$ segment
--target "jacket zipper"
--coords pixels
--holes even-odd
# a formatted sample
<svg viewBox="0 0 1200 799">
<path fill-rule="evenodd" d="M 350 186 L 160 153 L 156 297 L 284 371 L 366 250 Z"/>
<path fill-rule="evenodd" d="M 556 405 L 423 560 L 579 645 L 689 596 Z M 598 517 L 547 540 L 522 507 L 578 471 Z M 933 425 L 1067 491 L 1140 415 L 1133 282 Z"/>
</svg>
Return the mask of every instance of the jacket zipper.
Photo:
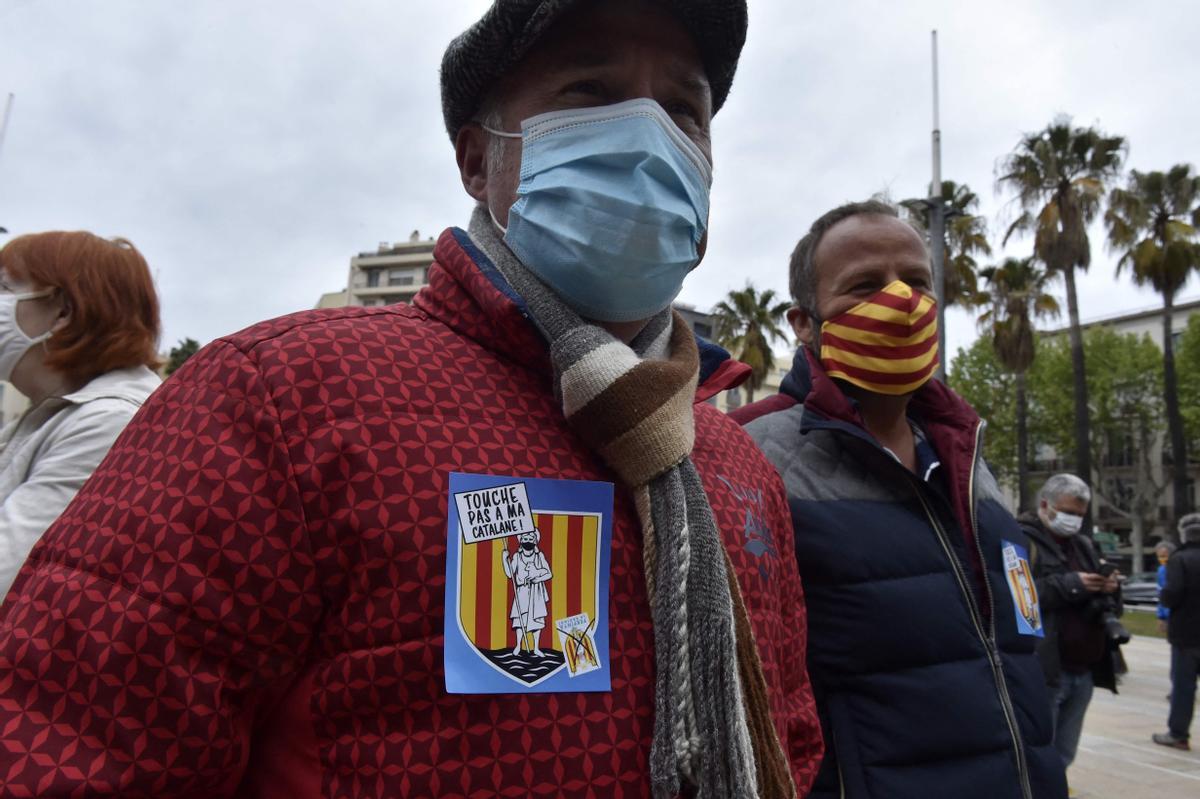
<svg viewBox="0 0 1200 799">
<path fill-rule="evenodd" d="M 994 601 L 986 571 L 986 563 L 979 540 L 974 497 L 975 479 L 983 422 L 977 426 L 969 480 L 968 497 L 971 517 L 972 533 L 980 560 L 984 567 L 984 590 L 991 610 L 989 630 L 986 634 L 975 598 L 958 557 L 954 555 L 944 529 L 922 494 L 919 484 L 913 479 L 914 490 L 936 534 L 945 554 L 951 565 L 961 591 L 966 599 L 971 618 L 977 633 L 986 650 L 1001 704 L 1012 740 L 1024 799 L 1033 799 L 1028 776 L 1028 769 L 1021 737 L 1016 721 L 1015 714 L 995 642 Z"/>
<path fill-rule="evenodd" d="M 1015 714 L 995 642 L 995 606 L 982 549 L 979 541 L 975 497 L 975 478 L 985 423 L 981 419 L 977 424 L 968 485 L 971 531 L 984 573 L 983 577 L 984 591 L 989 603 L 989 631 L 985 632 L 977 603 L 960 561 L 951 548 L 947 534 L 927 502 L 913 473 L 904 467 L 900 467 L 909 478 L 919 501 L 936 534 L 966 601 L 973 624 L 988 656 L 1001 705 L 1013 744 L 1021 786 L 1023 799 L 1033 799 L 1024 749 Z M 845 786 L 839 759 L 838 766 L 841 795 L 845 797 Z"/>
<path fill-rule="evenodd" d="M 968 489 L 968 501 L 970 513 L 971 531 L 981 566 L 984 572 L 983 579 L 984 590 L 989 604 L 989 627 L 988 650 L 1005 714 L 1013 740 L 1018 770 L 1025 799 L 1032 799 L 1032 792 L 1029 780 L 1028 766 L 1015 712 L 1004 675 L 996 641 L 995 624 L 995 604 L 981 544 L 979 540 L 975 496 L 975 481 L 981 444 L 985 424 L 982 420 L 977 423 Z"/>
</svg>

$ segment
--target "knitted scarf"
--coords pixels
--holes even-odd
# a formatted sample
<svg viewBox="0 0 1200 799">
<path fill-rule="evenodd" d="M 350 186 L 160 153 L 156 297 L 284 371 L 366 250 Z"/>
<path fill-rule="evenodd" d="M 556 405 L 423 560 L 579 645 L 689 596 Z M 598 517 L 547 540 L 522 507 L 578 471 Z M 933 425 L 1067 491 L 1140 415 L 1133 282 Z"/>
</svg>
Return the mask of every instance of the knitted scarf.
<svg viewBox="0 0 1200 799">
<path fill-rule="evenodd" d="M 655 718 L 650 763 L 652 791 L 656 799 L 667 799 L 683 792 L 706 799 L 742 798 L 777 799 L 796 796 L 789 764 L 770 717 L 766 685 L 746 610 L 699 475 L 690 457 L 695 435 L 692 409 L 698 378 L 700 356 L 687 322 L 669 309 L 654 317 L 629 345 L 575 314 L 542 282 L 521 264 L 503 242 L 484 208 L 476 208 L 468 232 L 526 304 L 529 315 L 549 343 L 556 392 L 570 426 L 632 493 L 643 533 L 646 584 L 653 623 L 656 655 Z"/>
</svg>

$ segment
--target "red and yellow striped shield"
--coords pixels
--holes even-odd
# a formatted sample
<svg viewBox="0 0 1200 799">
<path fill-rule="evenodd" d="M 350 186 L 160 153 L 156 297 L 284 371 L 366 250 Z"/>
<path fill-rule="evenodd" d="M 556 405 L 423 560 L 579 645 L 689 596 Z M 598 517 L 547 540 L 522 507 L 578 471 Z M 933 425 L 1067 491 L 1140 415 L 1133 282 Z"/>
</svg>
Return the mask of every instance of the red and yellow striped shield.
<svg viewBox="0 0 1200 799">
<path fill-rule="evenodd" d="M 546 615 L 541 628 L 525 636 L 518 647 L 518 625 L 527 623 L 528 609 L 514 605 L 516 594 L 514 582 L 504 571 L 502 553 L 507 551 L 511 560 L 519 546 L 514 536 L 471 544 L 461 543 L 461 577 L 459 583 L 459 619 L 464 635 L 482 658 L 499 671 L 526 685 L 533 685 L 564 667 L 565 659 L 555 621 L 583 614 L 593 621 L 598 618 L 600 539 L 600 515 L 534 512 L 534 522 L 540 534 L 539 548 L 552 575 L 544 584 Z"/>
<path fill-rule="evenodd" d="M 891 395 L 903 395 L 917 390 L 931 377 L 939 362 L 937 308 L 934 300 L 897 279 L 872 298 L 822 324 L 820 360 L 828 375 L 851 383 L 872 392 Z"/>
</svg>

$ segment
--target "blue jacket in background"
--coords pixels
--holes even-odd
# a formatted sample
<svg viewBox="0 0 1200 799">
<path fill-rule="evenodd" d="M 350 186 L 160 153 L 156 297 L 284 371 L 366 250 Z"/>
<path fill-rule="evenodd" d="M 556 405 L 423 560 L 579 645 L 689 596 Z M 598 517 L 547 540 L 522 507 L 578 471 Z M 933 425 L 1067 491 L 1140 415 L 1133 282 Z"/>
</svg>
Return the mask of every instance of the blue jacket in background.
<svg viewBox="0 0 1200 799">
<path fill-rule="evenodd" d="M 1166 564 L 1160 564 L 1157 570 L 1157 584 L 1159 591 L 1159 600 L 1156 611 L 1157 617 L 1161 620 L 1168 620 L 1171 611 L 1161 603 L 1162 590 L 1166 587 L 1167 579 L 1167 568 Z"/>
</svg>

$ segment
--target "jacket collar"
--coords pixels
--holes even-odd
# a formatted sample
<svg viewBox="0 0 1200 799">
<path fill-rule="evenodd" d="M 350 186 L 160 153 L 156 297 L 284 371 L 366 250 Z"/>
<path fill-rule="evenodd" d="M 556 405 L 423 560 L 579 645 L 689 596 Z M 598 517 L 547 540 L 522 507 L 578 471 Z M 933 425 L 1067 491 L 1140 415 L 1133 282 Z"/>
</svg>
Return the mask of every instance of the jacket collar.
<svg viewBox="0 0 1200 799">
<path fill-rule="evenodd" d="M 524 302 L 484 252 L 473 241 L 465 230 L 452 228 L 443 232 L 435 246 L 434 261 L 429 270 L 428 284 L 413 300 L 414 306 L 463 335 L 527 368 L 550 376 L 552 371 L 547 344 L 530 318 Z M 697 335 L 696 339 L 700 354 L 700 375 L 696 401 L 703 401 L 745 381 L 750 375 L 750 367 L 731 358 L 730 353 Z"/>
<path fill-rule="evenodd" d="M 530 318 L 523 302 L 491 262 L 462 229 L 452 227 L 441 234 L 434 248 L 434 263 L 430 266 L 427 286 L 415 296 L 413 305 L 467 338 L 531 370 L 550 375 L 550 364 L 548 348 Z"/>
<path fill-rule="evenodd" d="M 63 401 L 73 404 L 81 404 L 103 398 L 120 399 L 140 404 L 162 383 L 158 375 L 143 365 L 130 368 L 114 370 L 95 377 L 79 390 L 62 396 Z"/>
<path fill-rule="evenodd" d="M 946 485 L 960 525 L 974 535 L 970 498 L 973 473 L 980 443 L 981 419 L 969 405 L 941 382 L 933 378 L 916 393 L 909 404 L 909 416 L 920 424 L 945 470 Z M 882 450 L 882 446 L 868 431 L 857 406 L 827 374 L 809 348 L 801 346 L 807 375 L 800 375 L 794 366 L 791 386 L 802 386 L 806 376 L 810 388 L 804 400 L 805 412 L 801 420 L 801 433 L 817 429 L 836 429 L 867 441 Z"/>
</svg>

